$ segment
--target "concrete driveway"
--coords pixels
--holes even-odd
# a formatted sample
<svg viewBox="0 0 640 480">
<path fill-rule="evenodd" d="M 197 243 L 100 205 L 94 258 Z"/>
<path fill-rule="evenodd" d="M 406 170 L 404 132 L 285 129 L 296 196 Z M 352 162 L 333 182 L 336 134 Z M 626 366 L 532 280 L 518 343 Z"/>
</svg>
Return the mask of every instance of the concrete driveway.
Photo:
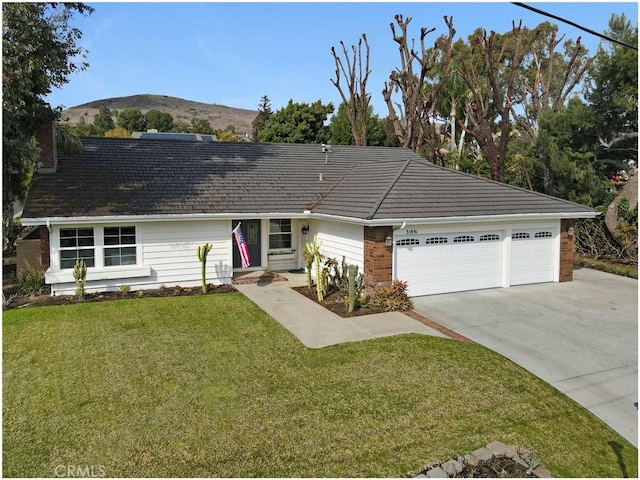
<svg viewBox="0 0 640 480">
<path fill-rule="evenodd" d="M 637 447 L 638 443 L 638 286 L 637 280 L 586 269 L 575 269 L 573 282 L 530 285 L 413 298 L 415 311 L 505 356 L 555 387 L 592 412 Z"/>
</svg>

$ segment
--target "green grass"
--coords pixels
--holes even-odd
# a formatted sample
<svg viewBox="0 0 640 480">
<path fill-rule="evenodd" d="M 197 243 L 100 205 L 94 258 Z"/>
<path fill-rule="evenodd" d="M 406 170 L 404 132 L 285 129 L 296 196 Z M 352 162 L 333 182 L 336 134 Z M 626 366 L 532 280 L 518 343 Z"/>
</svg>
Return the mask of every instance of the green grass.
<svg viewBox="0 0 640 480">
<path fill-rule="evenodd" d="M 425 465 L 474 450 L 494 440 L 536 448 L 540 460 L 557 477 L 637 477 L 637 450 L 578 405 L 513 363 L 480 346 L 432 337 L 408 335 L 309 350 L 240 293 L 194 297 L 154 298 L 5 311 L 3 321 L 3 476 L 54 477 L 57 466 L 102 467 L 108 477 L 378 477 L 401 476 Z"/>
</svg>

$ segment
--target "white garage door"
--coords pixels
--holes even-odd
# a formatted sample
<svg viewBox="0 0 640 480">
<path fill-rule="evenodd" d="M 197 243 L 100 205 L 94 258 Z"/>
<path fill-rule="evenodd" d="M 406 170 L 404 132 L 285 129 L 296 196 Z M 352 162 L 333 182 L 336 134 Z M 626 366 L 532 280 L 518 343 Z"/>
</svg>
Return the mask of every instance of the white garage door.
<svg viewBox="0 0 640 480">
<path fill-rule="evenodd" d="M 550 282 L 554 281 L 554 269 L 556 241 L 554 228 L 539 228 L 518 230 L 514 229 L 512 234 L 511 261 L 511 285 Z"/>
<path fill-rule="evenodd" d="M 486 232 L 448 233 L 423 235 L 405 235 L 396 237 L 395 247 L 396 251 L 396 278 L 408 282 L 408 295 L 417 296 L 497 287 L 501 285 L 502 246 L 503 232 L 499 231 Z"/>
</svg>

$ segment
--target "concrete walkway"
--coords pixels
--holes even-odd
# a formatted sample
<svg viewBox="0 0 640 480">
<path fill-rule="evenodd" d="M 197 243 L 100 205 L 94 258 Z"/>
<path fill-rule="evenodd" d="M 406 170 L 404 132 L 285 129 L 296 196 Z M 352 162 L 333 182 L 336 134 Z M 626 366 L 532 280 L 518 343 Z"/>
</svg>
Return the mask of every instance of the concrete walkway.
<svg viewBox="0 0 640 480">
<path fill-rule="evenodd" d="M 287 329 L 306 346 L 310 348 L 319 348 L 342 343 L 353 342 L 400 334 L 415 333 L 446 338 L 446 335 L 426 326 L 402 313 L 394 312 L 347 318 L 343 318 L 331 312 L 295 291 L 290 287 L 305 285 L 306 281 L 304 274 L 283 273 L 290 281 L 272 282 L 264 282 L 249 284 L 235 284 L 236 288 Z"/>
</svg>

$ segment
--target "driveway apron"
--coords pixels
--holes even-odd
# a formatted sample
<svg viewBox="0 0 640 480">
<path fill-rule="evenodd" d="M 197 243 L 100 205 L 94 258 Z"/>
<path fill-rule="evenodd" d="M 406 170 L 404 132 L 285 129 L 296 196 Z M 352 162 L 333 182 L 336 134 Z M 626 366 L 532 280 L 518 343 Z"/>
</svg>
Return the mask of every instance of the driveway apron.
<svg viewBox="0 0 640 480">
<path fill-rule="evenodd" d="M 634 445 L 638 446 L 638 287 L 637 280 L 586 269 L 575 269 L 573 282 L 516 286 L 510 288 L 483 290 L 413 298 L 416 312 L 505 356 L 547 382 L 589 410 Z"/>
</svg>

